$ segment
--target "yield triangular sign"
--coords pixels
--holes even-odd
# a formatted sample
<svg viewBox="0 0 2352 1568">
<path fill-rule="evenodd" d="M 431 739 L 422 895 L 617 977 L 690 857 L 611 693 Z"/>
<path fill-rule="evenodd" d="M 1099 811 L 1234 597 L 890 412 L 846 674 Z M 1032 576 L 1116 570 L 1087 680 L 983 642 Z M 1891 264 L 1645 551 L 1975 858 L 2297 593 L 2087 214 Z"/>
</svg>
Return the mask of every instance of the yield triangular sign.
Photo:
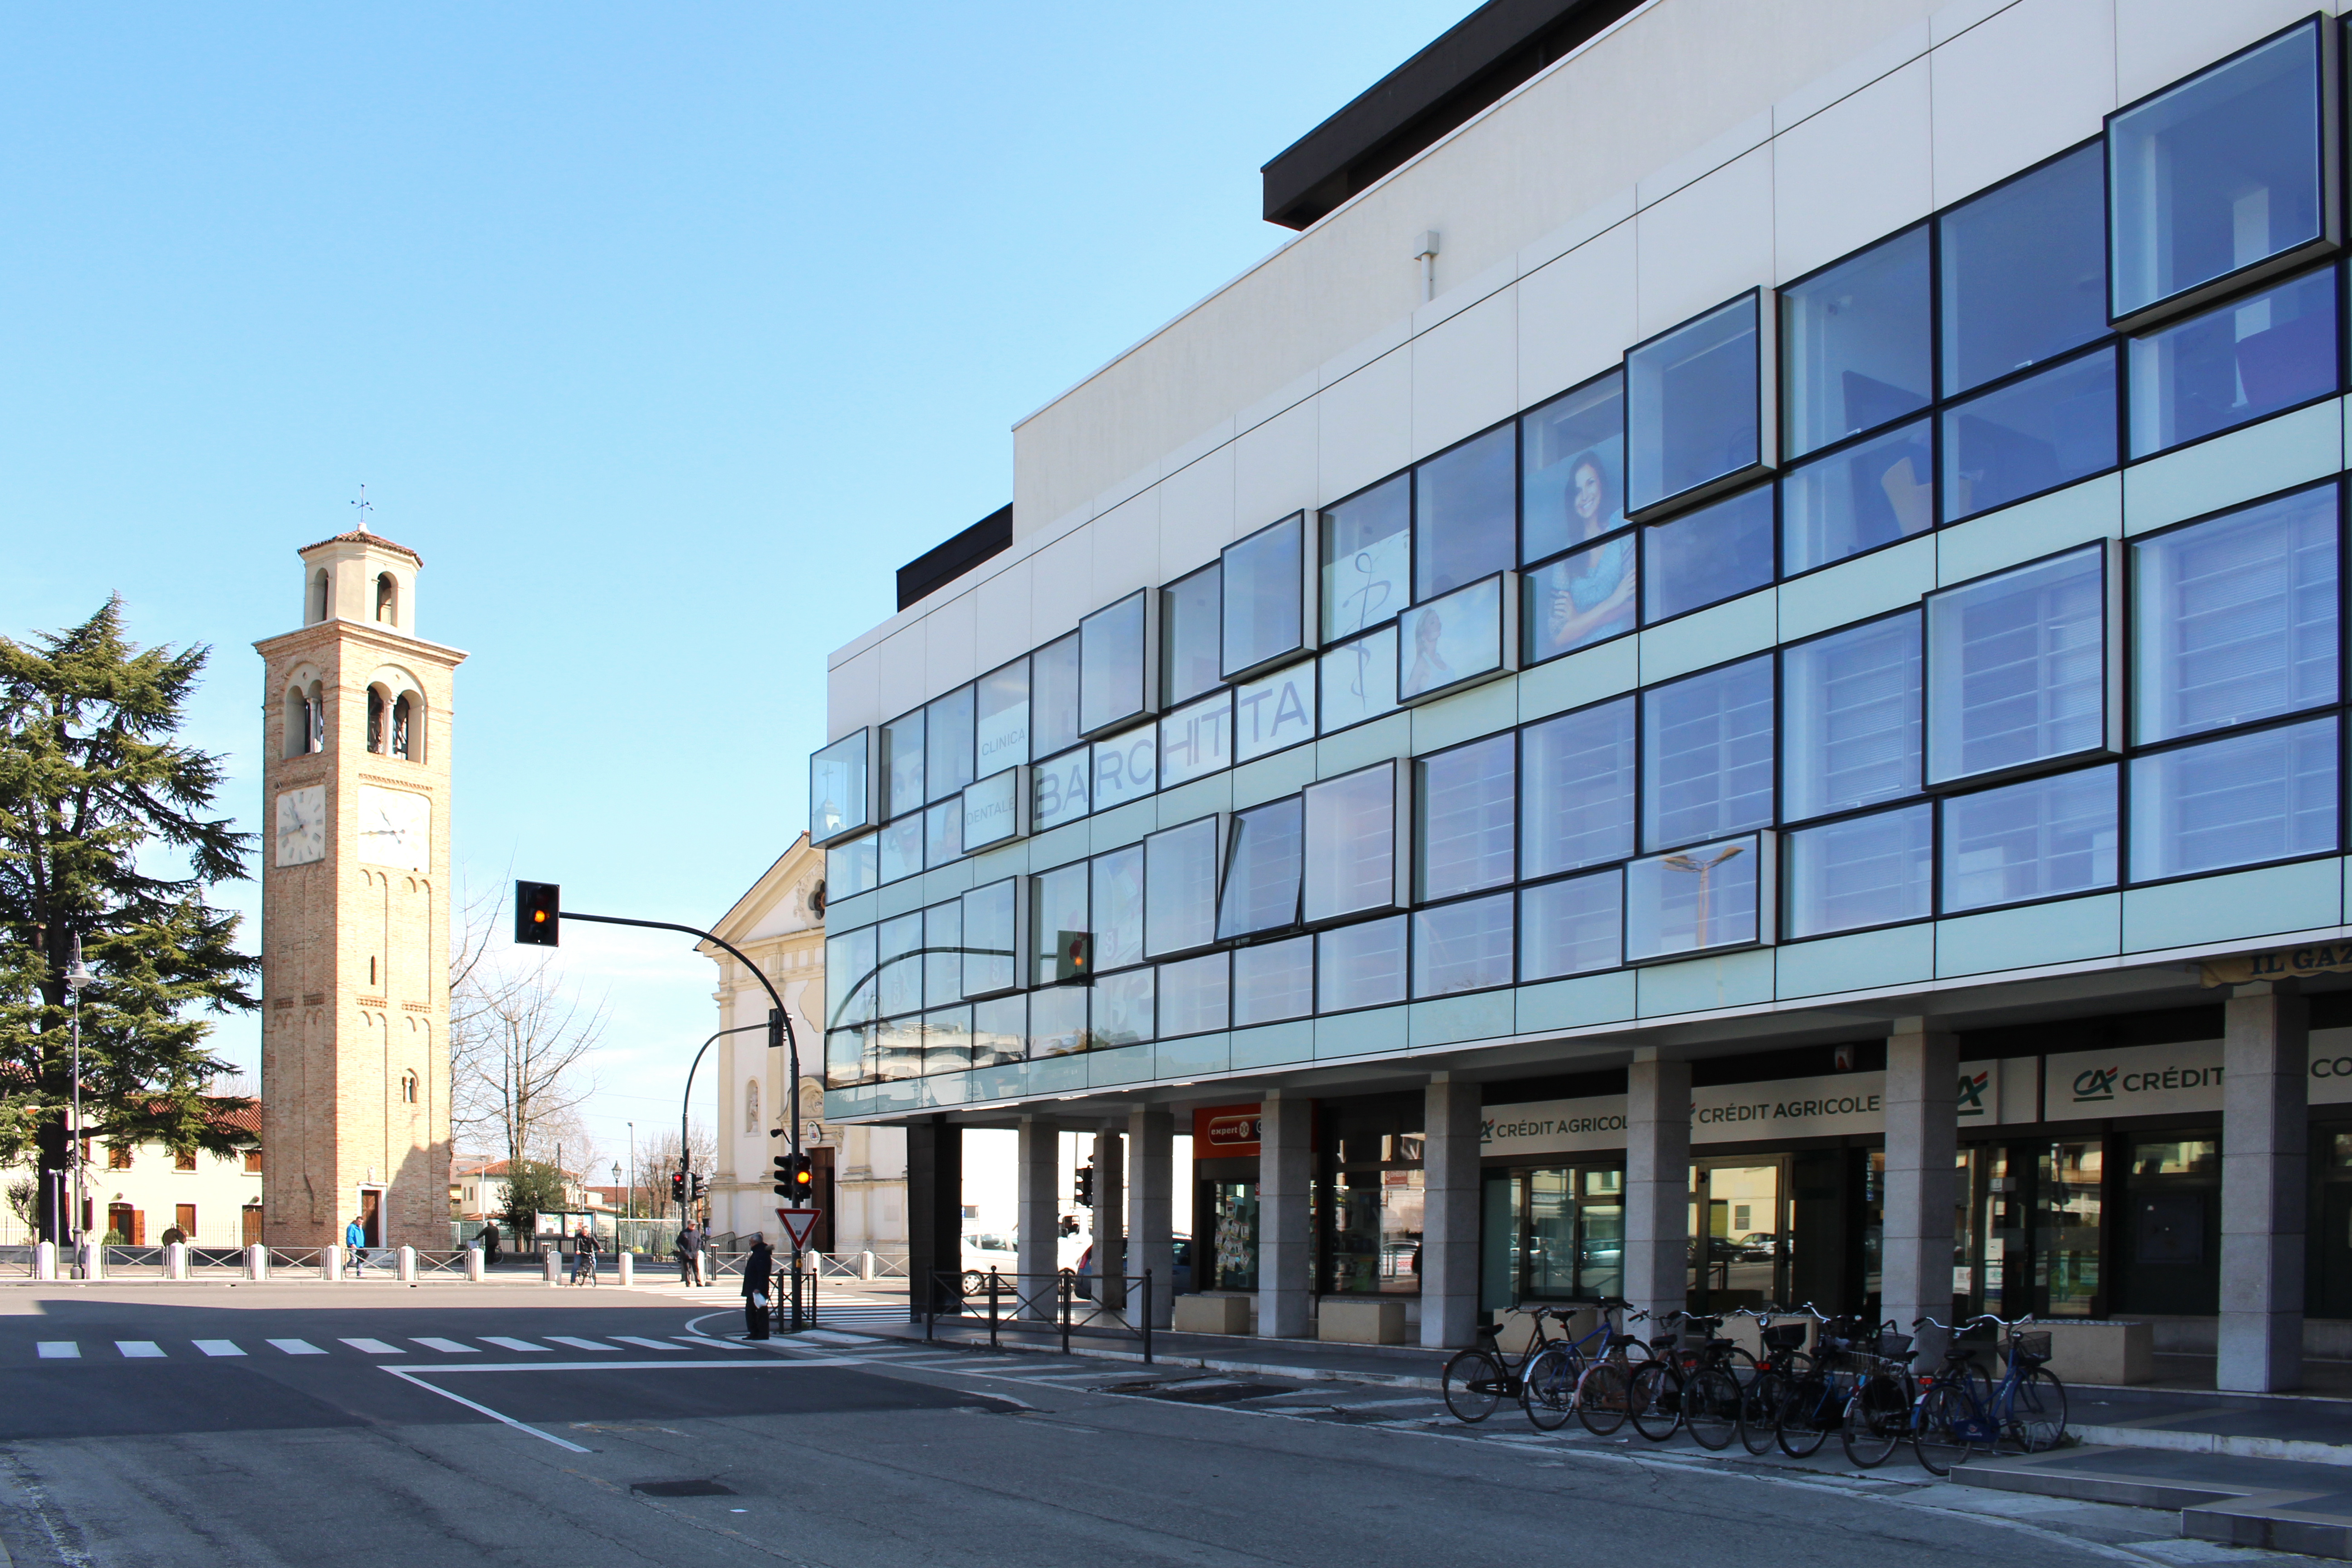
<svg viewBox="0 0 2352 1568">
<path fill-rule="evenodd" d="M 774 1210 L 791 1240 L 793 1251 L 805 1250 L 818 1221 L 820 1211 L 812 1207 L 779 1207 Z"/>
</svg>

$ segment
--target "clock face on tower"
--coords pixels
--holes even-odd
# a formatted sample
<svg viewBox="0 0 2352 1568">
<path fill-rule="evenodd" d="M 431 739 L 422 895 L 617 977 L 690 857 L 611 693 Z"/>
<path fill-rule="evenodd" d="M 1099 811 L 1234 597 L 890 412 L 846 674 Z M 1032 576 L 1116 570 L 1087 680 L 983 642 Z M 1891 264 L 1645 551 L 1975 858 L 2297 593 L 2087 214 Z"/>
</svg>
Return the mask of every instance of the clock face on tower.
<svg viewBox="0 0 2352 1568">
<path fill-rule="evenodd" d="M 279 793 L 277 797 L 275 832 L 276 865 L 282 868 L 316 862 L 323 858 L 326 840 L 324 816 L 325 786 L 312 785 Z"/>
<path fill-rule="evenodd" d="M 418 871 L 427 868 L 430 858 L 430 802 L 427 796 L 362 784 L 358 790 L 360 858 L 364 863 Z"/>
</svg>

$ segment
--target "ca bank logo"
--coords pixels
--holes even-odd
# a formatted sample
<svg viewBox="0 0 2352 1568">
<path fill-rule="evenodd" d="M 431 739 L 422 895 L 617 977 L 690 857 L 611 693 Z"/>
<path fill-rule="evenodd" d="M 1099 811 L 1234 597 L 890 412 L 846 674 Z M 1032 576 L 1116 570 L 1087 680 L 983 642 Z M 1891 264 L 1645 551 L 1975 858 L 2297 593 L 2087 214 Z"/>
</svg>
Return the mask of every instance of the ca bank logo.
<svg viewBox="0 0 2352 1568">
<path fill-rule="evenodd" d="M 2088 1068 L 2077 1075 L 2074 1081 L 2074 1101 L 2078 1104 L 2089 1102 L 2112 1101 L 2115 1098 L 2115 1089 L 2120 1068 Z"/>
<path fill-rule="evenodd" d="M 1984 1116 L 1989 1112 L 1984 1099 L 1990 1082 L 1990 1069 L 1970 1075 L 1963 1074 L 1958 1081 L 1958 1115 L 1963 1118 Z"/>
</svg>

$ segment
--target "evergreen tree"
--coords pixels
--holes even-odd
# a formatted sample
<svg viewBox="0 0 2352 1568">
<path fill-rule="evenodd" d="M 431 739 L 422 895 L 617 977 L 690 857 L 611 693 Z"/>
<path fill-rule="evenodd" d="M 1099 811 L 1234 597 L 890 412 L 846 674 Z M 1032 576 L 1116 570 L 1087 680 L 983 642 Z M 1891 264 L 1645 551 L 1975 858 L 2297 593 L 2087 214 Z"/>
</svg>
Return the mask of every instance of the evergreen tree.
<svg viewBox="0 0 2352 1568">
<path fill-rule="evenodd" d="M 67 1115 L 72 1100 L 67 974 L 76 937 L 95 979 L 80 995 L 81 1102 L 86 1136 L 112 1147 L 157 1139 L 176 1152 L 231 1153 L 247 1140 L 217 1114 L 252 1102 L 205 1094 L 209 1079 L 232 1068 L 206 1048 L 212 1016 L 256 1008 L 247 985 L 260 965 L 233 945 L 241 918 L 205 902 L 212 887 L 244 878 L 251 837 L 213 813 L 222 761 L 177 740 L 184 706 L 211 650 L 139 647 L 125 638 L 119 598 L 79 626 L 20 645 L 0 637 L 0 1162 L 38 1152 L 39 1183 L 35 1206 L 42 1237 L 60 1241 L 69 1159 Z"/>
<path fill-rule="evenodd" d="M 537 1230 L 537 1215 L 542 1213 L 562 1214 L 567 1208 L 566 1184 L 562 1172 L 551 1163 L 528 1160 L 509 1161 L 505 1179 L 506 1199 L 505 1205 L 509 1235 L 518 1249 L 523 1248 Z"/>
</svg>

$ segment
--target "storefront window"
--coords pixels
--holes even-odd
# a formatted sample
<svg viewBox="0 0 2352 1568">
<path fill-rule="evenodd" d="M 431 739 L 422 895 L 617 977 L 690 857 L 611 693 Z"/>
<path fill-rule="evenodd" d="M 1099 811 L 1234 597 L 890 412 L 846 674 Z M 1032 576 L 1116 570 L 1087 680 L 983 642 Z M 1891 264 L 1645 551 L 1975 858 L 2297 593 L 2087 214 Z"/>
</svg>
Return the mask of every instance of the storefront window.
<svg viewBox="0 0 2352 1568">
<path fill-rule="evenodd" d="M 2218 1310 L 2220 1246 L 2220 1142 L 2217 1133 L 2168 1132 L 2132 1135 L 2127 1145 L 2123 1193 L 2129 1235 L 2119 1237 L 2116 1310 L 2135 1313 L 2210 1314 Z"/>
<path fill-rule="evenodd" d="M 2061 1317 L 2095 1317 L 2103 1310 L 2101 1260 L 2103 1148 L 2098 1142 L 2058 1142 L 2047 1146 L 2040 1157 L 2041 1207 L 2035 1246 L 2036 1285 L 2046 1294 L 2045 1314 Z"/>
<path fill-rule="evenodd" d="M 1211 1183 L 1208 1187 L 1212 1245 L 1204 1289 L 1214 1290 L 1255 1290 L 1257 1287 L 1258 1233 L 1258 1187 L 1255 1181 Z"/>
<path fill-rule="evenodd" d="M 1401 1294 L 1419 1292 L 1423 1231 L 1423 1138 L 1419 1129 L 1420 1097 L 1408 1094 L 1330 1102 L 1330 1112 L 1318 1125 L 1323 1145 L 1318 1165 L 1318 1289 L 1326 1294 Z"/>
</svg>

